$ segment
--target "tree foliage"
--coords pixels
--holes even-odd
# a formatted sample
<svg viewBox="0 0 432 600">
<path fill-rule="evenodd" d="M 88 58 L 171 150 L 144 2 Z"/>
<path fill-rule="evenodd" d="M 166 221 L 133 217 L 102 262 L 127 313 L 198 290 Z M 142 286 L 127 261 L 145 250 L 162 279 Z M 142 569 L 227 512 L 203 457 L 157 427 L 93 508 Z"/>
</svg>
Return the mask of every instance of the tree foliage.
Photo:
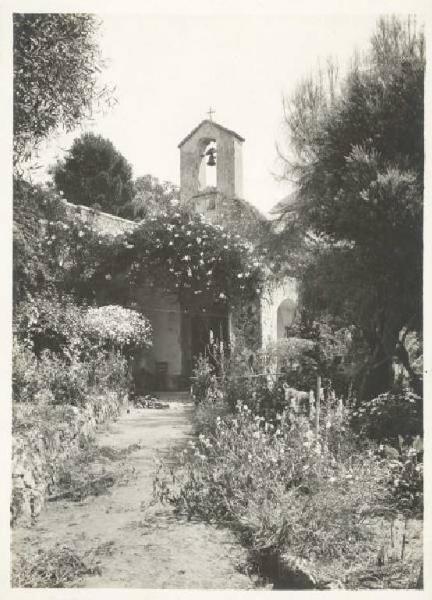
<svg viewBox="0 0 432 600">
<path fill-rule="evenodd" d="M 15 162 L 27 160 L 42 140 L 52 133 L 60 126 L 70 130 L 91 115 L 95 101 L 104 102 L 109 96 L 108 90 L 99 86 L 98 77 L 103 65 L 96 39 L 96 34 L 99 26 L 95 16 L 88 14 L 21 13 L 13 16 L 14 48 L 14 140 Z"/>
<path fill-rule="evenodd" d="M 51 169 L 56 187 L 71 203 L 94 207 L 113 214 L 118 214 L 123 206 L 131 201 L 133 193 L 132 168 L 122 155 L 109 140 L 92 133 L 86 133 L 75 140 L 67 156 Z"/>
<path fill-rule="evenodd" d="M 168 181 L 161 182 L 157 177 L 147 174 L 136 179 L 134 183 L 134 195 L 132 200 L 123 206 L 120 212 L 122 217 L 136 220 L 140 220 L 149 217 L 158 215 L 164 212 L 170 212 L 179 204 L 179 187 Z"/>
<path fill-rule="evenodd" d="M 285 115 L 290 149 L 286 156 L 285 175 L 296 183 L 295 201 L 281 208 L 282 219 L 286 222 L 285 234 L 294 224 L 308 234 L 308 260 L 302 267 L 303 295 L 307 306 L 317 315 L 330 312 L 359 327 L 370 349 L 361 392 L 366 396 L 389 389 L 392 358 L 401 348 L 400 331 L 406 329 L 421 329 L 422 311 L 423 107 L 424 70 L 425 66 L 423 34 L 410 19 L 403 23 L 395 18 L 381 18 L 378 23 L 366 60 L 355 59 L 346 77 L 339 82 L 332 67 L 326 79 L 322 74 L 316 79 L 310 78 L 301 84 L 290 100 L 285 102 Z"/>
</svg>

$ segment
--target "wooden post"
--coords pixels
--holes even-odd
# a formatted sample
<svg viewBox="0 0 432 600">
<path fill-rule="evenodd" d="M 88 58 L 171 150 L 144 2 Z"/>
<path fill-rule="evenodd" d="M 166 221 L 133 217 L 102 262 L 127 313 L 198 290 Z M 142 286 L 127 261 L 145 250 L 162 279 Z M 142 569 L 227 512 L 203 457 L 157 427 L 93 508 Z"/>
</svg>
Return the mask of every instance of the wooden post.
<svg viewBox="0 0 432 600">
<path fill-rule="evenodd" d="M 321 376 L 319 375 L 317 376 L 316 393 L 315 414 L 315 433 L 318 438 L 319 430 L 320 407 L 321 397 Z"/>
<path fill-rule="evenodd" d="M 407 517 L 405 517 L 404 522 L 404 529 L 402 538 L 401 557 L 401 561 L 405 560 L 404 559 L 405 553 L 405 548 L 407 541 L 406 542 L 407 534 L 407 524 L 408 520 Z"/>
<path fill-rule="evenodd" d="M 315 407 L 315 401 L 314 394 L 313 390 L 310 390 L 309 393 L 309 418 L 311 421 L 314 415 Z"/>
</svg>

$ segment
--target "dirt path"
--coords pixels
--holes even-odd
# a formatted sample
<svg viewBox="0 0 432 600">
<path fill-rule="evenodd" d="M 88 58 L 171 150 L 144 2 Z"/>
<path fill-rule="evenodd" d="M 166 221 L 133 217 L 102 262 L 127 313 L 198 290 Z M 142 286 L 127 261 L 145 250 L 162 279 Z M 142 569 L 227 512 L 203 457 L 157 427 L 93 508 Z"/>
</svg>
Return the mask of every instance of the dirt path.
<svg viewBox="0 0 432 600">
<path fill-rule="evenodd" d="M 230 532 L 201 523 L 189 522 L 176 518 L 171 508 L 159 505 L 148 507 L 152 492 L 152 481 L 155 453 L 160 452 L 167 453 L 171 447 L 182 446 L 191 434 L 191 404 L 184 401 L 170 402 L 170 408 L 165 410 L 147 409 L 131 409 L 130 414 L 124 413 L 119 420 L 97 436 L 97 444 L 120 450 L 133 444 L 140 444 L 140 448 L 127 457 L 127 466 L 135 470 L 134 476 L 121 486 L 115 484 L 106 495 L 88 497 L 80 502 L 61 500 L 48 504 L 32 528 L 19 527 L 13 531 L 13 551 L 18 553 L 50 549 L 58 543 L 67 544 L 82 553 L 96 549 L 102 573 L 70 584 L 74 587 L 194 588 L 229 589 L 249 589 L 255 587 L 252 579 L 236 570 L 236 566 L 245 560 L 244 550 L 236 544 Z"/>
</svg>

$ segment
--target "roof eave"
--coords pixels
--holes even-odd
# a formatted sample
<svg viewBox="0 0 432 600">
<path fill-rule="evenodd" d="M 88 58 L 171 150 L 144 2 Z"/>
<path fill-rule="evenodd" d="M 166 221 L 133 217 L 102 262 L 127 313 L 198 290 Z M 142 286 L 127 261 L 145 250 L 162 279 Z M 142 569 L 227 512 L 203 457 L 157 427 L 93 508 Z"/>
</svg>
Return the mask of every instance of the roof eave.
<svg viewBox="0 0 432 600">
<path fill-rule="evenodd" d="M 219 129 L 236 137 L 239 141 L 243 142 L 246 140 L 236 132 L 225 127 L 214 121 L 208 120 L 210 119 L 205 119 L 198 124 L 178 145 L 178 148 L 181 148 L 184 144 L 186 142 L 199 130 L 199 128 L 205 124 L 211 124 Z"/>
</svg>

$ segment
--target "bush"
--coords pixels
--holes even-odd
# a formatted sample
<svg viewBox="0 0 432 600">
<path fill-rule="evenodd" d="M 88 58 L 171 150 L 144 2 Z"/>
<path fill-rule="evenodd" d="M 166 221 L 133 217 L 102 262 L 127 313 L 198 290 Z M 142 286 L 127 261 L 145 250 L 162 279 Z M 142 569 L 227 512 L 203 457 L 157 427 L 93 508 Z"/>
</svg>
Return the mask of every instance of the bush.
<svg viewBox="0 0 432 600">
<path fill-rule="evenodd" d="M 196 404 L 213 399 L 217 393 L 219 386 L 214 367 L 211 365 L 208 357 L 200 355 L 196 360 L 195 366 L 193 370 L 192 386 L 191 388 L 192 396 Z"/>
<path fill-rule="evenodd" d="M 262 416 L 256 415 L 246 406 L 241 406 L 234 417 L 217 417 L 214 433 L 201 434 L 196 442 L 191 441 L 181 456 L 179 467 L 167 470 L 162 463 L 155 479 L 155 492 L 160 499 L 173 501 L 179 511 L 208 520 L 226 520 L 241 533 L 243 540 L 255 551 L 274 549 L 308 559 L 314 558 L 354 560 L 359 550 L 368 544 L 368 530 L 365 517 L 384 504 L 389 496 L 388 484 L 389 466 L 370 451 L 360 451 L 351 444 L 349 431 L 341 435 L 341 426 L 336 417 L 324 424 L 317 439 L 308 420 L 303 417 L 294 417 L 286 411 L 276 417 L 275 423 L 266 421 Z"/>
<path fill-rule="evenodd" d="M 76 302 L 74 298 L 68 295 L 60 297 L 53 293 L 43 293 L 29 297 L 17 307 L 14 326 L 17 336 L 27 341 L 38 355 L 47 349 L 68 359 L 74 354 L 79 354 L 82 358 L 103 351 L 115 349 L 130 352 L 139 347 L 147 347 L 151 345 L 151 326 L 148 320 L 139 312 L 114 305 L 90 308 Z"/>
<path fill-rule="evenodd" d="M 423 509 L 423 441 L 418 435 L 411 444 L 404 444 L 400 438 L 400 456 L 390 461 L 391 475 L 390 482 L 394 500 L 397 508 L 405 512 L 422 513 Z"/>
<path fill-rule="evenodd" d="M 83 340 L 85 308 L 77 304 L 75 300 L 69 296 L 61 298 L 53 292 L 44 292 L 32 296 L 28 295 L 27 299 L 19 304 L 14 314 L 14 328 L 17 338 L 24 341 L 28 347 L 32 348 L 36 355 L 40 356 L 43 351 L 48 350 L 64 359 L 69 358 L 72 350 L 81 345 Z"/>
<path fill-rule="evenodd" d="M 12 586 L 20 588 L 61 588 L 66 587 L 87 575 L 100 574 L 101 570 L 95 559 L 90 553 L 80 553 L 74 548 L 67 545 L 57 545 L 47 551 L 41 550 L 35 555 L 18 556 L 14 558 L 12 566 Z"/>
<path fill-rule="evenodd" d="M 39 371 L 39 366 L 38 361 L 35 355 L 29 347 L 21 343 L 14 338 L 12 360 L 12 394 L 14 402 L 33 402 L 39 392 L 42 391 L 42 386 L 38 377 Z"/>
<path fill-rule="evenodd" d="M 128 383 L 128 368 L 126 359 L 120 354 L 115 352 L 97 354 L 85 361 L 81 361 L 74 357 L 66 363 L 62 358 L 48 350 L 44 350 L 38 358 L 30 348 L 15 340 L 13 351 L 13 401 L 17 402 L 82 405 L 86 403 L 90 396 L 106 389 L 121 391 L 126 391 Z"/>
<path fill-rule="evenodd" d="M 399 435 L 408 441 L 423 433 L 423 399 L 407 388 L 386 392 L 371 400 L 359 404 L 353 412 L 353 425 L 363 435 L 379 441 L 388 442 L 397 447 Z"/>
<path fill-rule="evenodd" d="M 115 348 L 119 348 L 130 351 L 137 348 L 148 347 L 151 345 L 151 336 L 152 332 L 150 322 L 142 315 L 136 311 L 113 305 L 109 305 L 96 308 L 89 308 L 84 315 L 83 324 L 86 336 L 98 342 Z"/>
<path fill-rule="evenodd" d="M 127 389 L 128 366 L 126 357 L 138 347 L 149 346 L 151 342 L 151 327 L 149 321 L 138 312 L 117 306 L 109 306 L 98 308 L 89 308 L 77 305 L 71 297 L 59 298 L 52 294 L 46 293 L 29 298 L 21 303 L 16 311 L 14 325 L 15 333 L 13 363 L 13 397 L 16 402 L 37 402 L 44 400 L 50 403 L 81 405 L 85 403 L 87 396 L 108 388 L 120 391 Z"/>
<path fill-rule="evenodd" d="M 279 408 L 279 403 L 275 401 L 276 395 L 279 399 L 283 398 L 283 390 L 281 386 L 274 388 L 274 378 L 264 361 L 261 353 L 253 353 L 249 350 L 240 346 L 235 347 L 228 356 L 221 350 L 218 344 L 209 345 L 209 354 L 205 356 L 200 356 L 196 363 L 192 388 L 192 392 L 197 403 L 205 401 L 224 401 L 227 408 L 233 413 L 238 403 L 246 404 L 255 412 L 264 414 Z"/>
</svg>

